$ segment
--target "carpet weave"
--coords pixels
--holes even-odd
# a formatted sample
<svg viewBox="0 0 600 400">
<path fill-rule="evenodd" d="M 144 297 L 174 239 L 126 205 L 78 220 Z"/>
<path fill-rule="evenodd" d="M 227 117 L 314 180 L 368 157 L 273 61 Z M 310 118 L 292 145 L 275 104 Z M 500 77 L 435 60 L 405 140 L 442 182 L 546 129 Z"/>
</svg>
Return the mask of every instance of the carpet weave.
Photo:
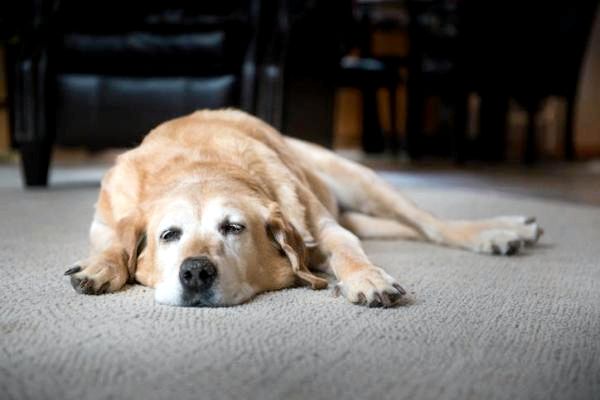
<svg viewBox="0 0 600 400">
<path fill-rule="evenodd" d="M 154 304 L 152 290 L 135 286 L 118 293 L 96 297 L 77 295 L 62 274 L 70 263 L 86 255 L 88 226 L 98 188 L 62 188 L 29 192 L 8 188 L 0 188 L 0 398 L 12 399 L 448 399 L 600 399 L 600 208 L 503 196 L 498 193 L 424 189 L 406 191 L 415 201 L 444 217 L 475 217 L 519 213 L 536 216 L 546 231 L 538 247 L 515 257 L 485 256 L 421 243 L 369 241 L 364 246 L 373 261 L 395 275 L 415 300 L 410 305 L 388 310 L 360 308 L 332 296 L 331 290 L 316 292 L 300 288 L 265 294 L 244 305 L 228 308 L 178 308 Z"/>
</svg>

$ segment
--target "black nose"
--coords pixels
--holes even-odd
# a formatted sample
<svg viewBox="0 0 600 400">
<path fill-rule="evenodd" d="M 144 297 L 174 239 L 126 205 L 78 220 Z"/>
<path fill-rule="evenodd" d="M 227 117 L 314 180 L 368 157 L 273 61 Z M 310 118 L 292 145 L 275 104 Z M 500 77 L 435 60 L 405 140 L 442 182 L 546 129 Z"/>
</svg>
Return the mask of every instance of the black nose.
<svg viewBox="0 0 600 400">
<path fill-rule="evenodd" d="M 217 270 L 215 266 L 209 258 L 205 256 L 201 257 L 186 258 L 181 265 L 179 275 L 181 283 L 185 289 L 193 290 L 204 289 L 210 287 L 214 281 L 217 275 Z"/>
</svg>

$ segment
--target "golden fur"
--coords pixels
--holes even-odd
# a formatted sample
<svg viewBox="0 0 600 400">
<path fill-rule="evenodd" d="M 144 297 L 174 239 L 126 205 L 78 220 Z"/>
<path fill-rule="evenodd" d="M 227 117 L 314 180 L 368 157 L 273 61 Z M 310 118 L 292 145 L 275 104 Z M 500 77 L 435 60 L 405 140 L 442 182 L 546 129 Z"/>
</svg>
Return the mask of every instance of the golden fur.
<svg viewBox="0 0 600 400">
<path fill-rule="evenodd" d="M 417 239 L 487 253 L 511 254 L 517 251 L 522 243 L 534 243 L 542 232 L 532 219 L 523 217 L 501 217 L 477 221 L 445 221 L 419 209 L 392 189 L 373 172 L 317 146 L 281 136 L 275 129 L 256 118 L 237 110 L 201 111 L 163 123 L 149 133 L 140 146 L 121 155 L 114 166 L 104 177 L 90 233 L 92 247 L 90 257 L 67 271 L 76 290 L 87 295 L 118 291 L 129 281 L 156 288 L 156 301 L 176 305 L 231 305 L 243 302 L 260 292 L 304 284 L 316 289 L 326 288 L 327 281 L 311 271 L 331 272 L 338 279 L 338 290 L 354 303 L 384 306 L 394 305 L 405 293 L 393 277 L 370 262 L 361 247 L 358 237 L 376 237 Z M 184 291 L 179 282 L 179 267 L 185 259 L 204 255 L 215 263 L 219 276 L 209 293 L 191 294 Z M 165 244 L 160 233 L 173 226 L 181 232 L 180 239 Z M 245 229 L 239 234 L 222 233 L 223 227 L 232 218 Z"/>
</svg>

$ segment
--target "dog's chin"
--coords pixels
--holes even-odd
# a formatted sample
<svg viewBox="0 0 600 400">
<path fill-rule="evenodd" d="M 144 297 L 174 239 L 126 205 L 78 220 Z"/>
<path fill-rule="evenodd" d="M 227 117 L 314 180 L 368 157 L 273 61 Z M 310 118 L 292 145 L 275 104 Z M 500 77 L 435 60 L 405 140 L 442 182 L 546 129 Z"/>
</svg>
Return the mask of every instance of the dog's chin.
<svg viewBox="0 0 600 400">
<path fill-rule="evenodd" d="M 213 297 L 205 295 L 189 296 L 191 295 L 186 295 L 176 298 L 167 298 L 155 297 L 155 301 L 159 304 L 182 307 L 219 307 L 226 306 L 226 304 L 221 304 L 215 301 Z"/>
<path fill-rule="evenodd" d="M 239 305 L 249 300 L 252 296 L 248 294 L 241 296 L 237 295 L 232 298 L 225 298 L 219 290 L 214 289 L 210 289 L 200 292 L 186 292 L 182 287 L 172 288 L 158 286 L 155 291 L 155 301 L 160 304 L 173 306 L 186 307 L 225 307 Z"/>
<path fill-rule="evenodd" d="M 156 288 L 155 295 L 155 301 L 160 304 L 173 306 L 186 307 L 215 307 L 224 306 L 217 299 L 213 290 L 207 290 L 200 293 L 193 293 L 185 291 L 181 288 L 177 288 L 176 290 L 166 290 L 169 288 L 159 287 Z"/>
<path fill-rule="evenodd" d="M 222 307 L 239 305 L 248 301 L 258 293 L 257 289 L 247 283 L 232 282 L 228 284 L 218 281 L 213 287 L 200 291 L 186 291 L 177 280 L 171 279 L 158 284 L 155 289 L 155 301 L 160 304 L 185 307 Z"/>
<path fill-rule="evenodd" d="M 181 296 L 181 300 L 179 305 L 185 307 L 218 307 L 223 305 L 217 302 L 213 290 L 209 289 L 200 293 L 188 292 L 184 291 Z"/>
</svg>

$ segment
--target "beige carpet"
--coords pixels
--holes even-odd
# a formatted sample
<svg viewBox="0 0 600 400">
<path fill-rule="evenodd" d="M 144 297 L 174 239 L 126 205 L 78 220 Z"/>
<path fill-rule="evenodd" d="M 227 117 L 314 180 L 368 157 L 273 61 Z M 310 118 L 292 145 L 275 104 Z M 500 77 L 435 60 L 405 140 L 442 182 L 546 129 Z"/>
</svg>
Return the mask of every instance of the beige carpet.
<svg viewBox="0 0 600 400">
<path fill-rule="evenodd" d="M 154 304 L 152 290 L 136 286 L 116 294 L 93 297 L 77 295 L 62 274 L 71 262 L 86 254 L 87 232 L 97 188 L 62 188 L 27 192 L 8 187 L 0 189 L 0 393 L 1 399 L 339 399 L 600 399 L 600 208 L 507 197 L 494 193 L 413 189 L 408 193 L 421 204 L 447 217 L 472 217 L 519 212 L 538 216 L 547 232 L 537 249 L 511 258 L 484 256 L 419 243 L 374 241 L 364 244 L 372 259 L 392 273 L 415 298 L 414 305 L 386 310 L 360 308 L 332 296 L 330 291 L 315 292 L 302 288 L 263 295 L 246 305 L 217 309 L 176 308 Z"/>
</svg>

